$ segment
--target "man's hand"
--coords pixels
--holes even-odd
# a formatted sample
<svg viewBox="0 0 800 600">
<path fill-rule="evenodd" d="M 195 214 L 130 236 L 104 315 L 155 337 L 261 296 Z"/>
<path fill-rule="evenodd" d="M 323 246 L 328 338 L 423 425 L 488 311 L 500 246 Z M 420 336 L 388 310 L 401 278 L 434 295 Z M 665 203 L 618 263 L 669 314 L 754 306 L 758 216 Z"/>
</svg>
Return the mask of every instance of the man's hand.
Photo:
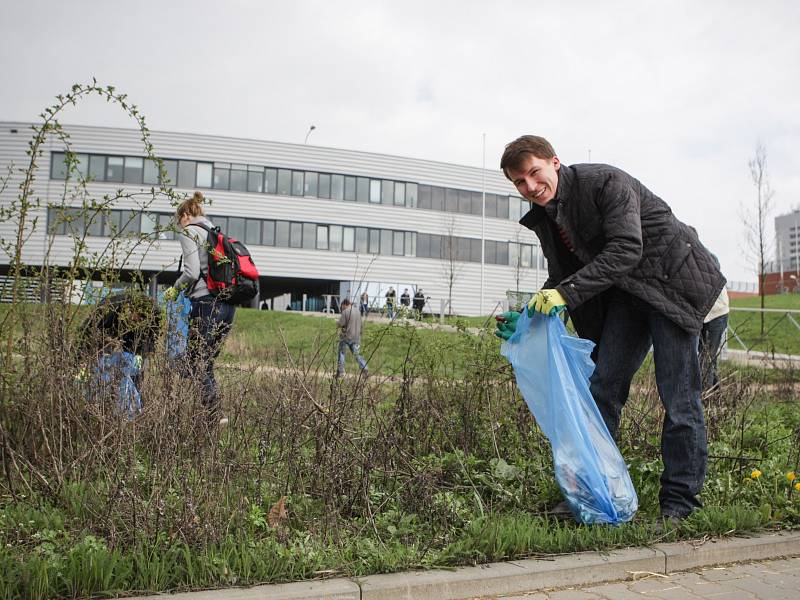
<svg viewBox="0 0 800 600">
<path fill-rule="evenodd" d="M 507 341 L 516 330 L 517 322 L 520 316 L 520 313 L 513 311 L 509 312 L 505 312 L 495 317 L 496 321 L 496 328 L 495 335 Z"/>
<path fill-rule="evenodd" d="M 533 316 L 534 311 L 542 313 L 546 315 L 554 315 L 564 310 L 566 306 L 566 302 L 560 293 L 554 289 L 542 289 L 534 294 L 527 306 L 528 317 Z"/>
<path fill-rule="evenodd" d="M 174 287 L 170 287 L 166 289 L 163 295 L 164 299 L 171 302 L 176 301 L 180 292 Z"/>
</svg>

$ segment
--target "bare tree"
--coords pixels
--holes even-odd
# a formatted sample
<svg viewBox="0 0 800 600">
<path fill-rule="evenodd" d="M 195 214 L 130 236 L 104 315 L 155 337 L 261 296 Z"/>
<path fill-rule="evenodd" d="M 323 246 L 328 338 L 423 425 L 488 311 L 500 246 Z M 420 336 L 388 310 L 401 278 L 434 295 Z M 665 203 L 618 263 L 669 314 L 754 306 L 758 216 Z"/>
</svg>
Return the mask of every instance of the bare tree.
<svg viewBox="0 0 800 600">
<path fill-rule="evenodd" d="M 763 310 L 765 304 L 765 283 L 767 271 L 767 258 L 770 251 L 771 245 L 767 232 L 767 220 L 772 208 L 772 202 L 773 192 L 770 187 L 767 169 L 767 152 L 763 144 L 757 143 L 755 154 L 748 162 L 751 180 L 756 189 L 756 205 L 752 210 L 744 211 L 742 216 L 746 232 L 747 251 L 750 259 L 755 263 L 759 281 L 760 306 Z M 760 335 L 764 335 L 765 327 L 764 312 L 760 316 Z"/>
<path fill-rule="evenodd" d="M 448 289 L 448 315 L 452 315 L 452 293 L 454 285 L 461 273 L 463 266 L 462 262 L 467 257 L 462 257 L 459 246 L 459 237 L 455 235 L 456 228 L 455 219 L 451 217 L 447 222 L 445 228 L 445 234 L 441 239 L 441 254 L 443 262 L 443 273 Z"/>
</svg>

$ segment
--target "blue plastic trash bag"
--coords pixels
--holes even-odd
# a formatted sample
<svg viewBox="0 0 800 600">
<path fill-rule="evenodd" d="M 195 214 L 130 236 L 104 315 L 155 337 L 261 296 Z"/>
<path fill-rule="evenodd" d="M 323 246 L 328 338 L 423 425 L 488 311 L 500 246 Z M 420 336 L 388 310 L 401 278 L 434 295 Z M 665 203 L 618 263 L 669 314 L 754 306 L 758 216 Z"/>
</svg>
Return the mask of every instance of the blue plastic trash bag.
<svg viewBox="0 0 800 600">
<path fill-rule="evenodd" d="M 595 368 L 590 356 L 594 343 L 569 334 L 560 318 L 536 313 L 530 319 L 523 310 L 514 335 L 501 346 L 501 353 L 512 363 L 519 389 L 538 424 L 551 443 L 556 479 L 575 519 L 582 523 L 603 523 L 616 524 L 631 520 L 638 507 L 637 496 L 624 461 L 602 418 L 589 389 L 589 378 Z"/>
<path fill-rule="evenodd" d="M 132 420 L 141 410 L 142 406 L 141 397 L 134 381 L 140 373 L 141 361 L 140 357 L 125 351 L 120 351 L 101 355 L 94 369 L 92 385 L 94 394 L 100 394 L 104 388 L 115 386 L 118 406 L 128 419 Z"/>
<path fill-rule="evenodd" d="M 189 326 L 189 316 L 191 309 L 191 302 L 181 291 L 177 298 L 173 301 L 166 300 L 162 297 L 166 310 L 166 322 L 167 330 L 166 343 L 167 353 L 169 358 L 175 358 L 181 356 L 185 353 L 188 344 Z"/>
</svg>

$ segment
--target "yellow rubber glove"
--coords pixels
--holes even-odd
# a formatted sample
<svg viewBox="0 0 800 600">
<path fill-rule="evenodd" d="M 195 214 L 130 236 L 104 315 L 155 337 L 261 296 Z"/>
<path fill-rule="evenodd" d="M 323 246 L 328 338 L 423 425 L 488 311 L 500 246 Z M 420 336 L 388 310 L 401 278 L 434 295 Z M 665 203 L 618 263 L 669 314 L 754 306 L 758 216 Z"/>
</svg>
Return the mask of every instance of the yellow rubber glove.
<svg viewBox="0 0 800 600">
<path fill-rule="evenodd" d="M 527 313 L 530 318 L 534 312 L 539 312 L 548 315 L 554 315 L 564 310 L 566 306 L 566 302 L 560 293 L 555 289 L 542 289 L 534 294 L 527 306 Z"/>
<path fill-rule="evenodd" d="M 170 301 L 175 301 L 179 295 L 179 291 L 174 287 L 170 287 L 165 290 L 164 295 L 163 294 L 165 300 Z"/>
</svg>

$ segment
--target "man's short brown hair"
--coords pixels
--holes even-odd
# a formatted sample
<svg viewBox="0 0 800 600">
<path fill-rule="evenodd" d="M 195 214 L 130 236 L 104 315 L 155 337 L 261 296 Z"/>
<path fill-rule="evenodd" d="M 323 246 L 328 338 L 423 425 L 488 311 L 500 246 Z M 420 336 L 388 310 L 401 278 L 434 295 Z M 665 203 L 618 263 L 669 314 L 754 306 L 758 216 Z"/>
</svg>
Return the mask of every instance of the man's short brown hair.
<svg viewBox="0 0 800 600">
<path fill-rule="evenodd" d="M 501 159 L 500 167 L 508 178 L 507 168 L 518 169 L 523 161 L 525 155 L 530 154 L 541 159 L 549 159 L 556 156 L 555 151 L 550 143 L 543 137 L 532 135 L 524 135 L 506 145 L 504 152 Z"/>
</svg>

